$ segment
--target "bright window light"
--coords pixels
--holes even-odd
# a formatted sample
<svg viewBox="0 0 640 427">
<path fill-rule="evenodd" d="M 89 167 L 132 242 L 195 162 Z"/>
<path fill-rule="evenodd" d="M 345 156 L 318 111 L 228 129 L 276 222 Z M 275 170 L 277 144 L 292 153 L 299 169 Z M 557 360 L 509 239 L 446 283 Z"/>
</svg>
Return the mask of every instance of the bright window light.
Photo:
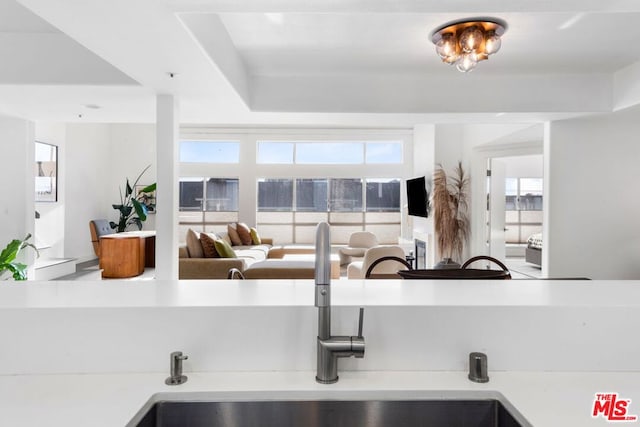
<svg viewBox="0 0 640 427">
<path fill-rule="evenodd" d="M 292 164 L 294 159 L 294 142 L 281 142 L 259 141 L 258 146 L 257 162 L 263 164 Z"/>
<path fill-rule="evenodd" d="M 181 141 L 180 146 L 180 161 L 186 163 L 239 163 L 240 151 L 239 153 L 240 146 L 239 142 L 235 141 Z"/>
<path fill-rule="evenodd" d="M 366 163 L 371 164 L 397 164 L 402 163 L 402 142 L 396 141 L 393 142 L 386 141 L 382 142 L 366 142 Z"/>
<path fill-rule="evenodd" d="M 296 144 L 296 163 L 301 164 L 362 164 L 364 159 L 363 144 L 359 142 L 301 142 Z"/>
</svg>

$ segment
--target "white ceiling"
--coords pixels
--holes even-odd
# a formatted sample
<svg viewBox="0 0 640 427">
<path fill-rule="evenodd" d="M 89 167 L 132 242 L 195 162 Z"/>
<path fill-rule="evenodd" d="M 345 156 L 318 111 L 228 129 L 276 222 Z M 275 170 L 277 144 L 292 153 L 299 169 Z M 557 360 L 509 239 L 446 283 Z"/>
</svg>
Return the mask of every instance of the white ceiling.
<svg viewBox="0 0 640 427">
<path fill-rule="evenodd" d="M 509 0 L 444 0 L 326 0 L 319 2 L 292 0 L 69 0 L 0 0 L 0 112 L 36 120 L 116 122 L 151 122 L 155 120 L 155 94 L 172 93 L 180 99 L 182 123 L 227 123 L 404 126 L 428 122 L 530 122 L 610 111 L 617 108 L 616 89 L 623 77 L 625 86 L 634 86 L 636 72 L 621 72 L 639 66 L 640 0 Z M 496 16 L 510 24 L 500 52 L 466 75 L 440 62 L 429 39 L 432 30 L 447 21 L 474 16 Z M 627 95 L 625 105 L 633 104 Z"/>
<path fill-rule="evenodd" d="M 434 47 L 430 40 L 431 31 L 452 19 L 450 14 L 403 13 L 389 14 L 319 14 L 307 13 L 285 14 L 221 13 L 222 22 L 252 75 L 303 75 L 348 73 L 359 74 L 401 73 L 405 74 L 450 74 L 452 67 L 444 66 L 434 52 Z M 499 16 L 508 22 L 509 26 L 501 53 L 475 71 L 507 73 L 554 73 L 613 72 L 638 60 L 639 50 L 630 49 L 631 41 L 640 39 L 640 26 L 636 25 L 640 14 L 618 13 L 503 13 Z"/>
</svg>

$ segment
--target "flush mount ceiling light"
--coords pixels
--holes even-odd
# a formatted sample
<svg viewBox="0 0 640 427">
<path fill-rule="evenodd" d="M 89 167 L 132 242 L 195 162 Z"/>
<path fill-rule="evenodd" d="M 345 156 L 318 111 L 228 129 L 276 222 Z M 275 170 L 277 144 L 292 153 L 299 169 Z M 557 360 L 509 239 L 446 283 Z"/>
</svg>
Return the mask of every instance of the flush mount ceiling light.
<svg viewBox="0 0 640 427">
<path fill-rule="evenodd" d="M 507 29 L 507 25 L 505 21 L 495 18 L 472 18 L 459 20 L 448 23 L 432 32 L 431 39 L 436 46 L 436 51 L 442 61 L 451 65 L 455 64 L 457 69 L 462 72 L 468 72 L 474 69 L 478 62 L 488 59 L 490 55 L 495 53 L 501 48 L 501 37 Z"/>
</svg>

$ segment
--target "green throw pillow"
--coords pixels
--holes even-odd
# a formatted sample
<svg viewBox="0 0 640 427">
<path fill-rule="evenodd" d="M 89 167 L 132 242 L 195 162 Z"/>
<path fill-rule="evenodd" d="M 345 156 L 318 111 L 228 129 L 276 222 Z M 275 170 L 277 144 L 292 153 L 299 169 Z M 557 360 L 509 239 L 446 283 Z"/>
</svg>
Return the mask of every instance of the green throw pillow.
<svg viewBox="0 0 640 427">
<path fill-rule="evenodd" d="M 235 252 L 231 246 L 224 240 L 220 239 L 216 240 L 215 241 L 215 247 L 217 252 L 220 256 L 222 258 L 235 258 L 237 257 Z"/>
<path fill-rule="evenodd" d="M 256 245 L 260 245 L 262 244 L 261 239 L 256 228 L 252 227 L 250 229 L 250 234 L 252 241 L 253 244 Z"/>
</svg>

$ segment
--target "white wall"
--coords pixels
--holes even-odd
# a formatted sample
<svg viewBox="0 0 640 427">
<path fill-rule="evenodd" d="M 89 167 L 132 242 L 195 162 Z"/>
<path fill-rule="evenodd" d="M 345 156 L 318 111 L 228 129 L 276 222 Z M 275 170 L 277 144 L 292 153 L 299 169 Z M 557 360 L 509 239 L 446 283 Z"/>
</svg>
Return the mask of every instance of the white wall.
<svg viewBox="0 0 640 427">
<path fill-rule="evenodd" d="M 34 123 L 25 120 L 0 115 L 0 146 L 2 150 L 2 156 L 0 156 L 0 189 L 0 250 L 4 248 L 11 240 L 24 238 L 29 233 L 34 235 L 35 211 L 34 203 L 35 193 L 34 168 L 35 163 L 34 132 Z M 27 250 L 21 254 L 19 260 L 32 266 L 27 275 L 33 278 L 33 261 L 35 257 L 33 251 Z M 34 241 L 33 237 L 30 242 Z"/>
<path fill-rule="evenodd" d="M 66 189 L 65 206 L 65 256 L 84 261 L 95 257 L 91 242 L 89 230 L 89 220 L 107 218 L 111 213 L 110 201 L 107 194 L 108 184 L 105 178 L 110 175 L 109 146 L 109 125 L 103 124 L 72 124 L 66 126 L 66 176 L 65 185 Z"/>
<path fill-rule="evenodd" d="M 525 133 L 529 128 L 535 127 L 530 124 L 508 124 L 466 124 L 462 125 L 464 130 L 464 140 L 467 147 L 470 147 L 487 144 L 493 144 L 499 141 L 506 139 L 513 143 L 516 136 Z M 542 129 L 539 130 L 541 135 Z"/>
<path fill-rule="evenodd" d="M 505 173 L 508 178 L 542 178 L 543 174 L 543 157 L 540 153 L 539 155 L 528 155 L 512 157 L 507 157 L 501 158 L 505 163 L 506 169 Z"/>
<path fill-rule="evenodd" d="M 441 164 L 447 173 L 451 173 L 457 165 L 459 161 L 463 161 L 464 167 L 464 153 L 465 137 L 464 126 L 460 124 L 448 124 L 446 125 L 436 125 L 435 134 L 435 152 L 434 161 L 436 165 Z"/>
<path fill-rule="evenodd" d="M 120 197 L 118 187 L 124 188 L 126 177 L 132 182 L 147 165 L 152 165 L 140 181 L 145 185 L 156 181 L 155 158 L 155 126 L 147 124 L 67 124 L 66 129 L 66 166 L 65 256 L 84 261 L 95 257 L 91 242 L 88 223 L 93 219 L 106 219 L 117 222 L 119 214 L 110 205 L 119 203 Z M 144 225 L 144 229 L 154 229 L 154 218 L 152 214 Z"/>
<path fill-rule="evenodd" d="M 640 133 L 640 110 L 636 108 L 604 116 L 553 122 L 548 125 L 545 137 L 545 198 L 543 272 L 546 264 L 548 277 L 585 276 L 594 279 L 640 279 L 640 199 L 638 191 L 640 180 L 640 145 L 637 138 Z"/>
<path fill-rule="evenodd" d="M 110 161 L 109 174 L 107 178 L 109 185 L 107 192 L 110 201 L 109 206 L 114 203 L 119 203 L 120 198 L 119 187 L 124 192 L 127 177 L 131 185 L 146 166 L 151 166 L 140 179 L 139 184 L 148 185 L 156 181 L 157 172 L 156 161 L 156 131 L 155 124 L 110 124 L 110 136 L 109 151 Z M 155 229 L 155 215 L 149 215 L 147 220 L 144 224 L 143 229 L 151 230 Z M 111 209 L 108 218 L 117 223 L 118 217 L 118 211 Z"/>
<path fill-rule="evenodd" d="M 41 216 L 35 222 L 35 236 L 40 245 L 45 245 L 49 247 L 40 254 L 43 259 L 50 258 L 64 258 L 65 223 L 66 165 L 66 126 L 61 123 L 40 123 L 35 124 L 35 140 L 54 145 L 58 147 L 57 195 L 57 202 L 35 202 L 35 208 Z"/>
<path fill-rule="evenodd" d="M 413 170 L 411 177 L 416 177 L 425 176 L 428 188 L 432 186 L 432 178 L 434 170 L 435 148 L 435 136 L 436 125 L 423 124 L 414 126 L 413 142 L 410 152 L 404 154 L 411 157 L 413 162 L 412 166 Z M 406 215 L 406 209 L 403 209 L 403 219 L 407 219 L 403 227 L 403 237 L 409 239 L 413 239 L 413 232 L 426 233 L 433 233 L 433 216 L 426 218 L 410 216 Z M 402 192 L 402 206 L 406 206 L 406 191 Z M 432 189 L 429 189 L 429 197 L 431 194 Z"/>
</svg>

